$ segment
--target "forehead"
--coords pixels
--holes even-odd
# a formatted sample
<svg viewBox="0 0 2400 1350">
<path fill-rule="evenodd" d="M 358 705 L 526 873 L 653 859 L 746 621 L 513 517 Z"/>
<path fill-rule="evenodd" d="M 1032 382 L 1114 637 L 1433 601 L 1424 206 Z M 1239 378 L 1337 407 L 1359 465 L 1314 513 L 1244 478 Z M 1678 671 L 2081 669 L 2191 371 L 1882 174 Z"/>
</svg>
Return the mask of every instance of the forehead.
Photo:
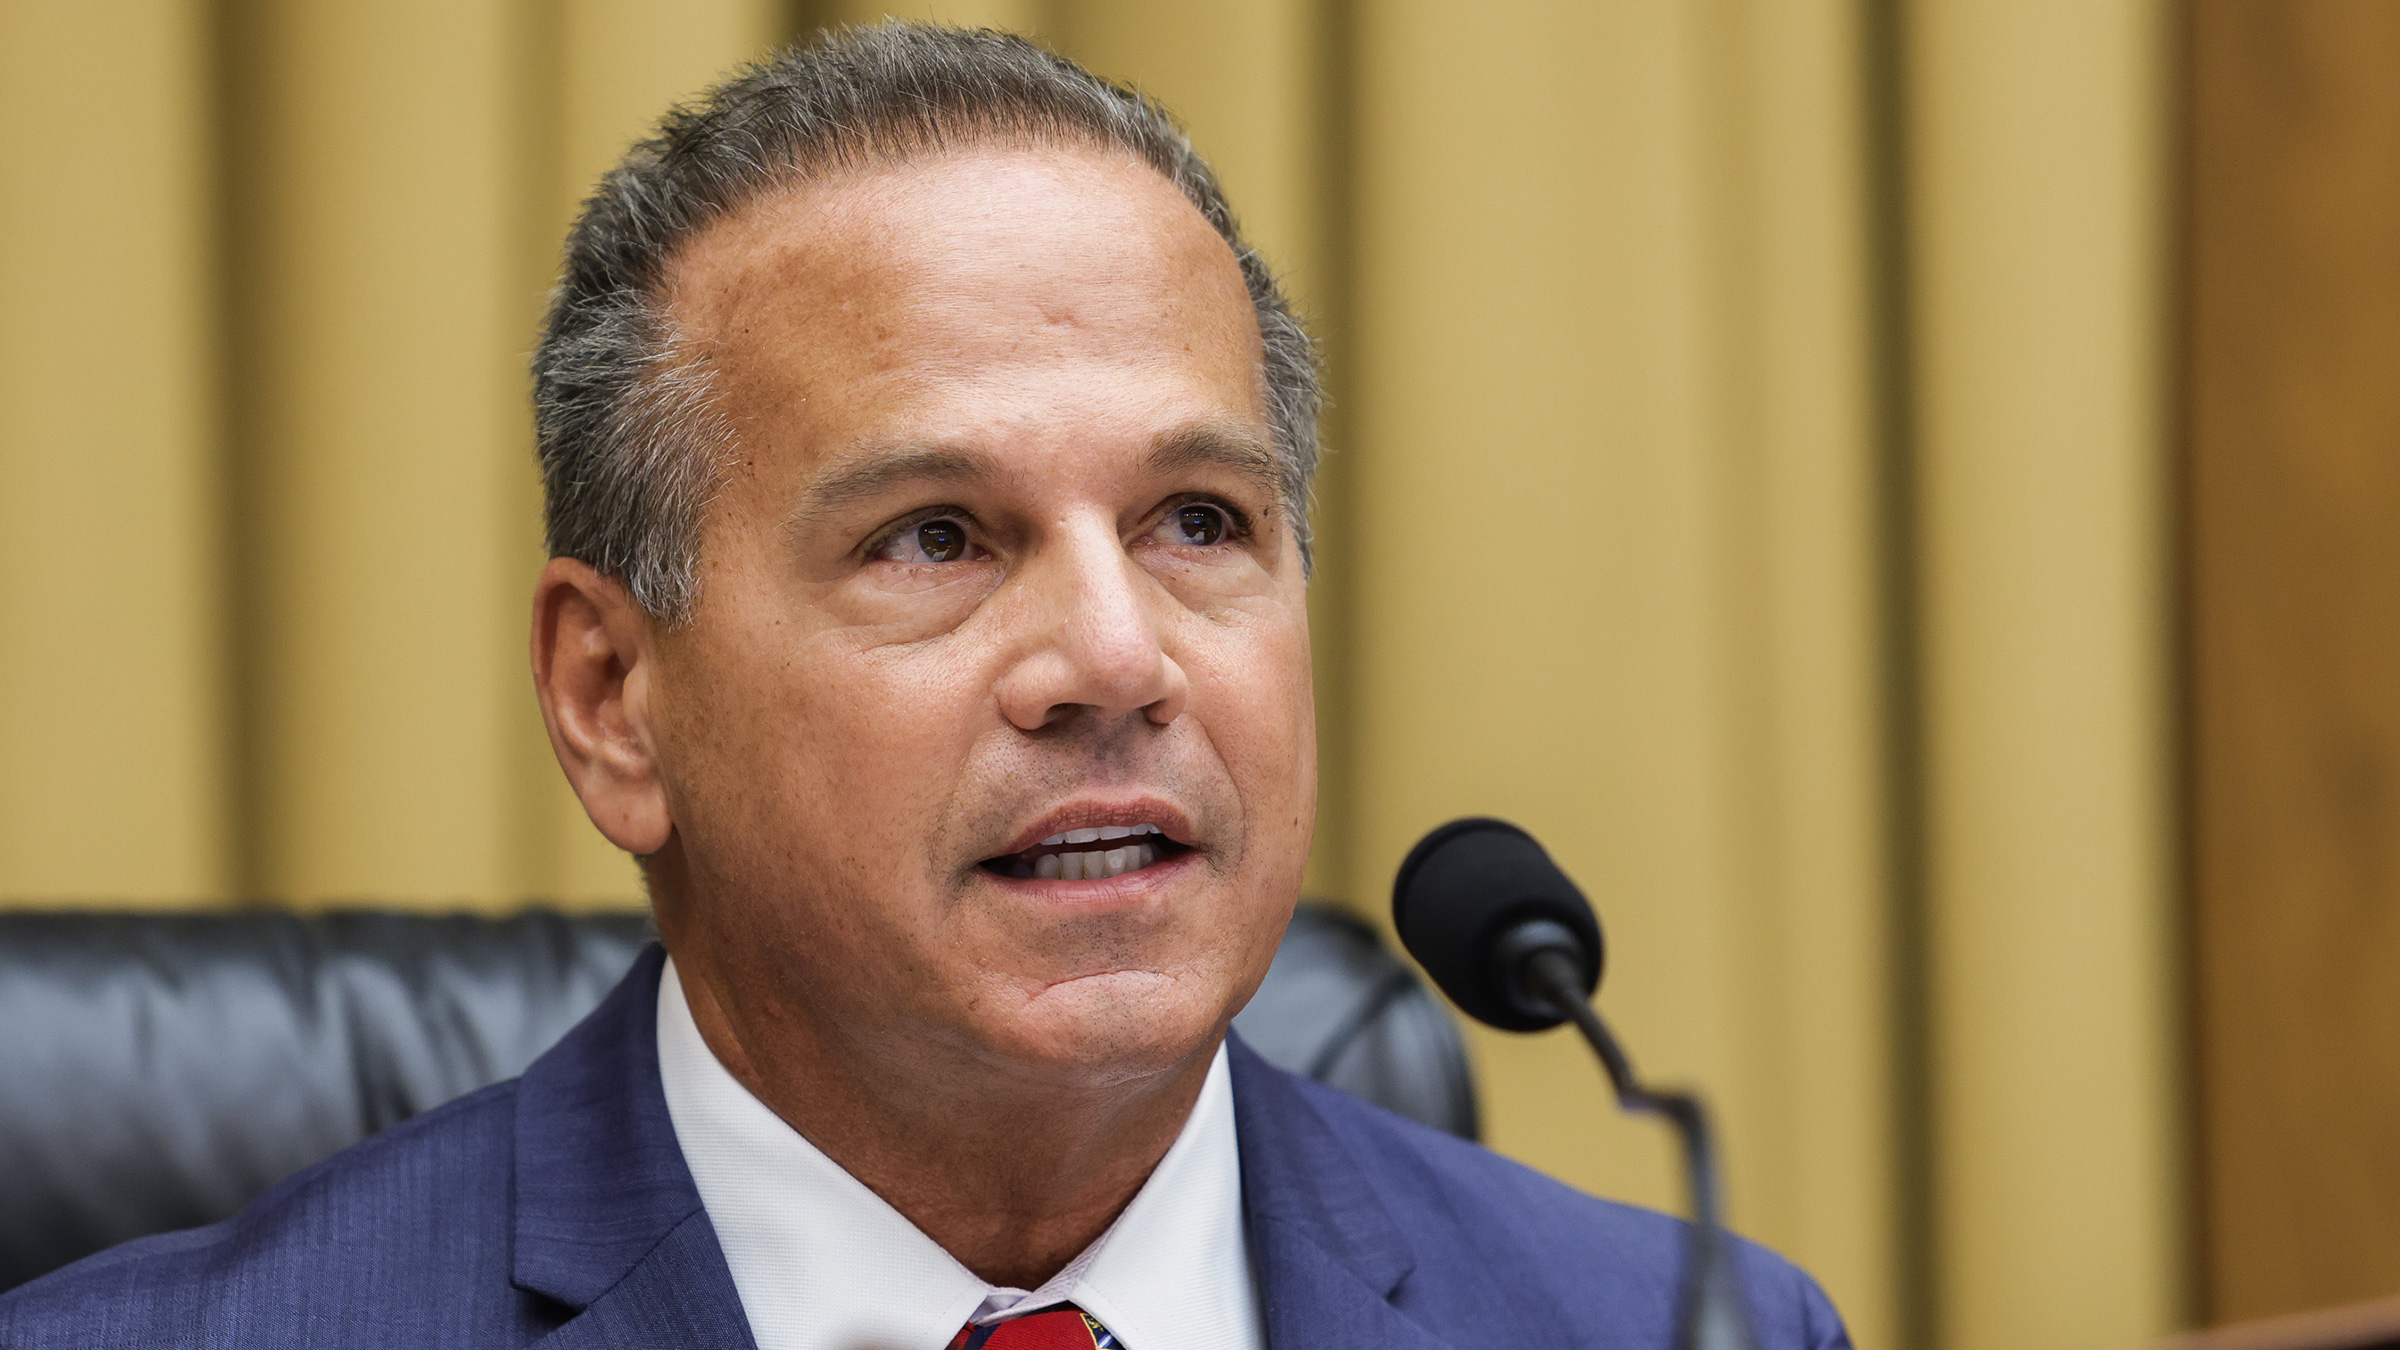
<svg viewBox="0 0 2400 1350">
<path fill-rule="evenodd" d="M 960 152 L 810 183 L 766 197 L 700 234 L 679 258 L 668 280 L 677 324 L 716 368 L 720 383 L 748 420 L 789 419 L 823 432 L 892 431 L 879 422 L 1053 418 L 1127 411 L 1124 402 L 1191 404 L 1166 416 L 1259 415 L 1260 345 L 1254 313 L 1231 248 L 1172 185 L 1132 157 L 1101 149 L 989 149 Z M 911 437 L 945 434 L 945 427 L 908 427 Z"/>
</svg>

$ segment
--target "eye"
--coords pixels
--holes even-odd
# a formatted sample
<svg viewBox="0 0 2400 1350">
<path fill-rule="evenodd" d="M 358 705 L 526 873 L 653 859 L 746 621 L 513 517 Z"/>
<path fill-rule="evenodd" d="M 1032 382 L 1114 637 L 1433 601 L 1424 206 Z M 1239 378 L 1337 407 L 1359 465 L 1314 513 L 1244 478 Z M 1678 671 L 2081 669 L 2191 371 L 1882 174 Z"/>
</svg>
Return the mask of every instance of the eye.
<svg viewBox="0 0 2400 1350">
<path fill-rule="evenodd" d="M 1195 501 L 1175 508 L 1160 527 L 1165 542 L 1186 546 L 1210 546 L 1221 542 L 1235 530 L 1224 507 Z"/>
<path fill-rule="evenodd" d="M 872 556 L 878 559 L 910 564 L 942 564 L 964 560 L 972 554 L 973 548 L 966 525 L 958 519 L 943 517 L 925 520 L 903 528 L 890 536 L 875 549 Z"/>
</svg>

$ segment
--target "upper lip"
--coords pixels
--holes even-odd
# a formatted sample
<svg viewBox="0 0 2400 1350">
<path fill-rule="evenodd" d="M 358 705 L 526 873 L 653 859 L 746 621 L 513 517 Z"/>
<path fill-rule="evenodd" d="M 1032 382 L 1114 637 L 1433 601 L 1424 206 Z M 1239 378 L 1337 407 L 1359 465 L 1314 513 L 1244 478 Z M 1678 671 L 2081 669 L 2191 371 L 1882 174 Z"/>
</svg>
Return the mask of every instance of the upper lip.
<svg viewBox="0 0 2400 1350">
<path fill-rule="evenodd" d="M 1076 829 L 1107 826 L 1155 825 L 1169 841 L 1189 847 L 1196 846 L 1196 835 L 1186 812 L 1158 798 L 1146 797 L 1117 802 L 1081 801 L 1061 805 L 1024 827 L 1009 845 L 993 856 L 1006 857 L 1039 845 L 1043 840 Z"/>
</svg>

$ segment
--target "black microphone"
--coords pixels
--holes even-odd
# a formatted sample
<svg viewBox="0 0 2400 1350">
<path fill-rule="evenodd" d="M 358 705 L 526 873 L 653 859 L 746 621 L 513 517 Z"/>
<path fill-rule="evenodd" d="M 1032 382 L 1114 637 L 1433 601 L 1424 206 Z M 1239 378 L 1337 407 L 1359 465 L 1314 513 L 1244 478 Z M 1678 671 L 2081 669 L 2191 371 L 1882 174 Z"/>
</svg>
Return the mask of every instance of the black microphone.
<svg viewBox="0 0 2400 1350">
<path fill-rule="evenodd" d="M 1596 917 L 1582 893 L 1526 831 L 1498 819 L 1468 818 L 1442 825 L 1419 842 L 1403 862 L 1394 881 L 1393 918 L 1403 945 L 1461 1011 L 1499 1029 L 1526 1033 L 1573 1020 L 1602 1063 L 1623 1109 L 1665 1117 L 1682 1139 L 1692 1216 L 1682 1277 L 1677 1346 L 1684 1350 L 1755 1350 L 1756 1342 L 1720 1222 L 1720 1195 L 1705 1108 L 1694 1094 L 1648 1088 L 1590 1002 L 1603 974 L 1604 944 Z"/>
</svg>

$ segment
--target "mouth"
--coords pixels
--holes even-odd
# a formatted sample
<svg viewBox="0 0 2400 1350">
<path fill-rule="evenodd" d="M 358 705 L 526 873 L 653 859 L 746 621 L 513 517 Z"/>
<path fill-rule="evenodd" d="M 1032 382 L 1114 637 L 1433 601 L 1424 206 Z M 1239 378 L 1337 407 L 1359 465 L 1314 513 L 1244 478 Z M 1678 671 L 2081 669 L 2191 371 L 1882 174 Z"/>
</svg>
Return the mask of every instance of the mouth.
<svg viewBox="0 0 2400 1350">
<path fill-rule="evenodd" d="M 1086 826 L 1051 835 L 1020 851 L 985 859 L 979 866 L 996 876 L 1022 880 L 1099 881 L 1145 870 L 1192 851 L 1191 847 L 1173 840 L 1156 823 L 1144 822 L 1125 825 Z"/>
</svg>

